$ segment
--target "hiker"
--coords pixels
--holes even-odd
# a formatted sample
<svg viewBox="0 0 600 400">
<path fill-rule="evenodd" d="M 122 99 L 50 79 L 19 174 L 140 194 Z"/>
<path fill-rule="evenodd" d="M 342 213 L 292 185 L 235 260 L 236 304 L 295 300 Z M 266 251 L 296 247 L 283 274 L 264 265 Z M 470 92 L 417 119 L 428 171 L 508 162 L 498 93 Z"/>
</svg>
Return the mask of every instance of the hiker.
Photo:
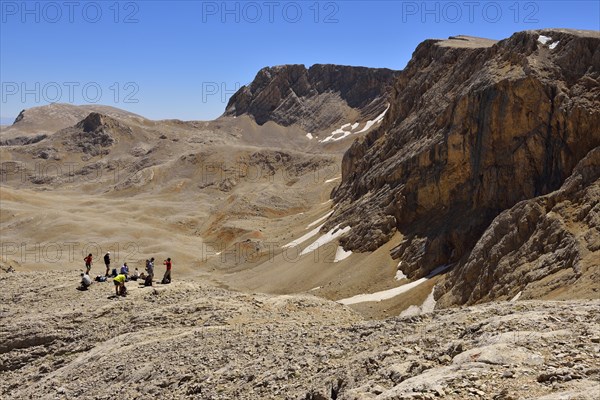
<svg viewBox="0 0 600 400">
<path fill-rule="evenodd" d="M 129 269 L 126 262 L 125 262 L 121 268 L 120 270 L 120 274 L 122 274 L 128 277 L 129 271 Z"/>
<path fill-rule="evenodd" d="M 166 266 L 166 270 L 164 276 L 162 280 L 162 284 L 167 284 L 171 283 L 171 273 L 172 263 L 170 258 L 167 258 L 167 260 L 164 260 L 163 264 Z"/>
<path fill-rule="evenodd" d="M 146 270 L 148 274 L 145 279 L 144 285 L 147 286 L 152 286 L 152 283 L 154 275 L 154 258 L 149 259 L 151 260 L 146 260 Z"/>
<path fill-rule="evenodd" d="M 86 257 L 84 258 L 86 270 L 85 274 L 88 275 L 91 269 L 92 263 L 92 255 L 91 253 Z"/>
<path fill-rule="evenodd" d="M 104 256 L 104 262 L 106 266 L 106 271 L 105 276 L 109 277 L 110 263 L 110 251 L 108 251 Z"/>
<path fill-rule="evenodd" d="M 80 289 L 83 290 L 87 290 L 88 288 L 92 283 L 92 281 L 90 277 L 87 273 L 81 273 L 81 284 Z"/>
<path fill-rule="evenodd" d="M 130 276 L 130 280 L 135 281 L 137 281 L 139 277 L 140 279 L 140 274 L 137 267 L 136 267 L 131 277 Z"/>
<path fill-rule="evenodd" d="M 126 291 L 125 286 L 126 276 L 122 274 L 120 274 L 113 278 L 114 285 L 115 283 L 116 296 L 122 295 L 124 296 Z"/>
</svg>

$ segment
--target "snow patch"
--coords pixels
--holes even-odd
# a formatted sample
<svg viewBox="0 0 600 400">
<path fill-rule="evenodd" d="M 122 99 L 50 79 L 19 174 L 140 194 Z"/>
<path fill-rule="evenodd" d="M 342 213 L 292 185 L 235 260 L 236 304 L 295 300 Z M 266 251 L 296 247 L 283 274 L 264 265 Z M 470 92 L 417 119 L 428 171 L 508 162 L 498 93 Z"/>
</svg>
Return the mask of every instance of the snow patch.
<svg viewBox="0 0 600 400">
<path fill-rule="evenodd" d="M 417 316 L 421 314 L 421 310 L 420 306 L 412 305 L 408 307 L 408 308 L 401 312 L 400 317 L 408 317 Z"/>
<path fill-rule="evenodd" d="M 362 133 L 368 131 L 375 123 L 374 119 L 373 121 L 369 120 L 365 125 L 365 127 L 357 133 Z"/>
<path fill-rule="evenodd" d="M 541 34 L 538 38 L 538 42 L 539 42 L 544 45 L 548 42 L 552 40 L 552 38 L 542 35 Z"/>
<path fill-rule="evenodd" d="M 338 246 L 333 262 L 336 263 L 341 261 L 347 258 L 351 255 L 352 255 L 352 251 L 345 251 L 342 246 Z"/>
<path fill-rule="evenodd" d="M 403 279 L 406 279 L 407 277 L 401 270 L 397 270 L 394 280 L 399 281 Z"/>
<path fill-rule="evenodd" d="M 522 295 L 522 291 L 521 291 L 517 293 L 518 294 L 514 296 L 510 301 L 511 302 L 516 302 L 521 296 Z"/>
<path fill-rule="evenodd" d="M 402 263 L 402 261 L 400 261 L 397 266 L 397 271 L 394 279 L 397 281 L 407 278 L 407 277 L 400 268 Z"/>
<path fill-rule="evenodd" d="M 331 211 L 320 218 L 314 221 L 308 225 L 307 225 L 306 229 L 307 229 L 315 225 L 320 223 L 330 216 L 331 215 L 332 215 L 334 211 L 333 210 Z"/>
<path fill-rule="evenodd" d="M 319 142 L 323 143 L 331 141 L 336 141 L 341 140 L 348 136 L 352 134 L 352 132 L 350 131 L 346 131 L 343 129 L 338 129 L 334 131 L 329 135 L 329 136 Z"/>
<path fill-rule="evenodd" d="M 292 241 L 286 245 L 282 246 L 282 248 L 286 248 L 295 247 L 306 241 L 312 237 L 318 234 L 320 230 L 323 226 L 325 224 L 321 224 L 316 228 L 297 239 Z"/>
<path fill-rule="evenodd" d="M 313 137 L 312 133 L 307 133 L 306 136 L 310 141 L 311 139 L 312 141 Z"/>
<path fill-rule="evenodd" d="M 369 294 L 362 294 L 347 298 L 336 301 L 341 304 L 347 305 L 365 302 L 379 302 L 385 300 L 390 299 L 408 291 L 418 286 L 423 283 L 428 279 L 422 278 L 416 281 L 391 289 L 387 290 Z"/>
<path fill-rule="evenodd" d="M 355 133 L 357 133 L 357 134 L 365 132 L 370 129 L 373 125 L 377 124 L 383 121 L 383 119 L 389 109 L 389 104 L 388 106 L 384 112 L 378 116 L 373 120 L 368 121 L 363 129 Z"/>
<path fill-rule="evenodd" d="M 422 313 L 430 313 L 434 311 L 436 303 L 434 296 L 435 286 L 431 291 L 430 293 L 421 306 L 421 309 Z"/>
<path fill-rule="evenodd" d="M 449 265 L 444 265 L 435 269 L 427 276 L 412 282 L 400 286 L 395 288 L 370 294 L 362 294 L 336 301 L 341 304 L 347 305 L 365 302 L 377 302 L 393 298 L 414 288 L 425 282 L 435 276 L 443 272 L 451 266 Z"/>
<path fill-rule="evenodd" d="M 401 317 L 414 316 L 420 315 L 433 312 L 436 304 L 434 297 L 434 287 L 425 300 L 420 306 L 412 305 L 400 314 Z"/>
<path fill-rule="evenodd" d="M 341 176 L 333 178 L 332 178 L 325 181 L 325 183 L 328 183 L 333 182 L 339 179 L 341 179 Z"/>
<path fill-rule="evenodd" d="M 343 125 L 338 129 L 329 134 L 326 138 L 318 141 L 323 143 L 341 140 L 353 134 L 357 134 L 365 132 L 369 129 L 376 124 L 380 123 L 383 119 L 389 108 L 389 104 L 385 111 L 384 111 L 373 120 L 367 121 L 364 127 L 360 131 L 356 131 L 356 130 L 360 124 L 359 122 L 351 123 L 347 123 Z"/>
<path fill-rule="evenodd" d="M 551 43 L 549 46 L 549 50 L 550 49 L 552 50 L 556 48 L 560 41 L 556 41 L 558 42 Z"/>
<path fill-rule="evenodd" d="M 299 255 L 301 256 L 309 253 L 316 250 L 321 246 L 326 244 L 332 241 L 350 230 L 352 227 L 348 226 L 340 230 L 338 225 L 325 234 L 320 237 L 314 242 L 303 250 Z M 318 231 L 323 225 L 316 229 Z"/>
</svg>

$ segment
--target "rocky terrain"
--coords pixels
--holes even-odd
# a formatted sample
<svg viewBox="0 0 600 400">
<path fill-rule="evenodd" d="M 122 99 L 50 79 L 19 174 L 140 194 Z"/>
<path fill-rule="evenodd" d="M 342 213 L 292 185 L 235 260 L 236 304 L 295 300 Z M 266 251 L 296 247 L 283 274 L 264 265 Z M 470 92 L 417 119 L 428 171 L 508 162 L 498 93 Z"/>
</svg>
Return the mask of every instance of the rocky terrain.
<svg viewBox="0 0 600 400">
<path fill-rule="evenodd" d="M 313 133 L 354 120 L 366 121 L 382 113 L 387 107 L 387 94 L 398 72 L 385 69 L 316 64 L 307 69 L 304 65 L 286 65 L 261 69 L 251 84 L 243 87 L 229 99 L 224 116 L 251 115 L 259 125 L 272 121 L 284 126 L 298 125 L 307 132 Z"/>
<path fill-rule="evenodd" d="M 598 262 L 590 268 L 579 268 L 576 262 L 549 263 L 551 272 L 530 271 L 539 267 L 544 255 L 559 247 L 569 254 L 583 253 L 591 259 L 599 260 L 597 218 L 586 214 L 597 206 L 580 197 L 589 189 L 567 190 L 550 198 L 570 203 L 580 215 L 572 222 L 586 221 L 573 228 L 590 244 L 579 250 L 579 239 L 554 242 L 566 234 L 558 221 L 549 216 L 544 227 L 536 217 L 553 211 L 551 205 L 535 214 L 512 214 L 512 218 L 530 218 L 526 224 L 519 223 L 518 238 L 507 239 L 504 234 L 513 229 L 509 221 L 492 226 L 476 250 L 475 246 L 496 216 L 523 200 L 533 199 L 559 189 L 579 162 L 600 145 L 600 33 L 565 30 L 523 31 L 499 42 L 465 37 L 424 41 L 415 51 L 412 59 L 395 81 L 390 108 L 379 128 L 354 142 L 342 160 L 342 182 L 332 195 L 338 207 L 323 229 L 352 227 L 340 240 L 345 250 L 364 252 L 376 250 L 399 232 L 402 238 L 389 253 L 401 263 L 402 272 L 412 279 L 424 277 L 440 265 L 459 264 L 444 286 L 460 294 L 445 298 L 445 305 L 485 299 L 489 300 L 516 292 L 534 280 L 548 279 L 560 269 L 566 278 L 548 285 L 567 286 L 584 273 L 588 280 L 597 275 Z M 584 185 L 597 185 L 598 157 L 590 155 L 587 164 L 587 179 L 571 178 Z M 552 240 L 546 247 L 534 242 L 526 249 L 520 246 L 532 237 L 536 225 Z M 501 264 L 521 272 L 507 276 L 497 262 L 510 253 Z M 577 290 L 573 285 L 572 296 L 596 297 L 598 293 Z M 489 292 L 493 285 L 500 285 L 499 277 L 509 287 Z M 491 252 L 493 256 L 484 269 L 480 261 Z M 481 294 L 468 294 L 475 284 Z M 590 188 L 588 199 L 593 199 L 597 189 Z M 476 282 L 459 278 L 479 276 Z"/>
<path fill-rule="evenodd" d="M 543 302 L 539 301 L 506 302 L 443 310 L 419 316 L 397 317 L 379 321 L 366 321 L 349 308 L 308 294 L 276 296 L 230 292 L 202 282 L 181 281 L 175 274 L 173 284 L 144 288 L 133 282 L 127 283 L 129 295 L 116 299 L 112 282 L 94 283 L 88 291 L 76 291 L 77 271 L 55 272 L 34 273 L 1 273 L 0 314 L 4 322 L 0 329 L 0 397 L 14 399 L 137 399 L 156 397 L 167 399 L 432 399 L 596 399 L 600 389 L 599 357 L 600 351 L 600 318 L 598 301 Z"/>
</svg>

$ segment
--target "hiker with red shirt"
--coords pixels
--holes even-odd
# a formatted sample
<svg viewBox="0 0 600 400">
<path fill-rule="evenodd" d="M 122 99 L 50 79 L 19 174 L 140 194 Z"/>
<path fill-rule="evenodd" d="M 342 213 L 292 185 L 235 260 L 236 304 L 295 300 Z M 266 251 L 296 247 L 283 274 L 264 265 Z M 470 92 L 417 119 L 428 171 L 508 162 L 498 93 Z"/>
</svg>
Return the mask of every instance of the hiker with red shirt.
<svg viewBox="0 0 600 400">
<path fill-rule="evenodd" d="M 92 262 L 92 255 L 91 253 L 86 257 L 84 258 L 86 270 L 86 275 L 90 273 Z"/>
<path fill-rule="evenodd" d="M 168 259 L 164 261 L 164 265 L 166 266 L 166 271 L 163 278 L 162 283 L 162 284 L 166 284 L 171 283 L 171 275 L 172 263 L 170 258 L 166 258 Z"/>
</svg>

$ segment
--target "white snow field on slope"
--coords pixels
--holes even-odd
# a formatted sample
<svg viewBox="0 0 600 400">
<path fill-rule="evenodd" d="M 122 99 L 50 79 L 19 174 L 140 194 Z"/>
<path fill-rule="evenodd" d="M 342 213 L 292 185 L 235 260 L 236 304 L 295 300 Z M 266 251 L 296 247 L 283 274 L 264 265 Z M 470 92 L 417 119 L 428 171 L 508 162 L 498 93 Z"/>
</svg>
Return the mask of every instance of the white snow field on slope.
<svg viewBox="0 0 600 400">
<path fill-rule="evenodd" d="M 352 123 L 347 123 L 343 125 L 338 129 L 334 131 L 325 138 L 318 141 L 321 143 L 332 142 L 341 140 L 351 135 L 356 134 L 364 133 L 370 129 L 375 125 L 381 123 L 386 114 L 389 109 L 389 104 L 385 111 L 384 111 L 373 120 L 368 120 L 365 125 L 361 130 L 357 131 L 356 130 L 360 124 L 359 122 Z"/>
<path fill-rule="evenodd" d="M 434 298 L 434 294 L 435 286 L 431 291 L 428 296 L 420 306 L 412 305 L 405 310 L 399 315 L 402 317 L 409 316 L 413 316 L 420 315 L 433 312 L 435 307 L 436 302 Z"/>
<path fill-rule="evenodd" d="M 402 260 L 401 262 L 400 260 L 397 266 L 397 270 L 394 279 L 397 281 L 399 281 L 403 279 L 406 279 L 407 277 L 403 272 L 401 269 Z"/>
<path fill-rule="evenodd" d="M 341 261 L 351 256 L 352 255 L 352 251 L 345 251 L 342 246 L 340 246 L 338 245 L 334 259 L 334 261 L 332 262 L 336 263 Z"/>
<path fill-rule="evenodd" d="M 318 250 L 322 246 L 332 241 L 348 231 L 352 228 L 348 226 L 340 230 L 338 225 L 325 234 L 320 237 L 314 242 L 303 250 L 300 254 L 300 256 L 307 254 L 313 251 Z"/>
<path fill-rule="evenodd" d="M 443 272 L 451 266 L 449 265 L 444 265 L 435 269 L 428 275 L 413 282 L 408 283 L 395 288 L 369 294 L 362 294 L 339 300 L 337 300 L 338 303 L 346 305 L 355 304 L 365 302 L 377 302 L 393 298 L 414 288 L 425 282 L 435 276 Z"/>
<path fill-rule="evenodd" d="M 317 224 L 321 223 L 317 227 L 300 237 L 282 246 L 284 249 L 298 246 L 318 234 L 324 225 L 323 221 L 333 214 L 334 210 L 331 211 L 309 224 L 305 229 L 308 229 Z M 317 249 L 322 245 L 330 242 L 351 229 L 349 227 L 339 230 L 339 225 L 323 235 L 300 253 L 301 256 Z M 340 260 L 348 257 L 351 253 L 343 252 L 345 253 L 340 253 Z"/>
<path fill-rule="evenodd" d="M 368 120 L 364 128 L 355 134 L 359 134 L 365 132 L 370 129 L 373 125 L 378 124 L 383 121 L 383 119 L 389 109 L 389 104 L 388 106 L 384 112 L 378 116 L 373 120 Z"/>
<path fill-rule="evenodd" d="M 538 38 L 538 42 L 539 42 L 544 45 L 548 42 L 552 40 L 552 38 L 542 35 L 541 34 Z"/>
<path fill-rule="evenodd" d="M 333 214 L 334 210 L 332 210 L 326 214 L 318 219 L 307 225 L 306 229 L 310 229 L 309 228 L 322 222 L 331 215 Z"/>
<path fill-rule="evenodd" d="M 312 237 L 317 235 L 324 224 L 322 224 L 317 227 L 299 238 L 294 240 L 283 246 L 281 247 L 284 248 L 296 247 L 298 246 Z"/>
<path fill-rule="evenodd" d="M 510 302 L 514 302 L 518 301 L 522 294 L 522 291 L 519 291 L 510 301 Z"/>
<path fill-rule="evenodd" d="M 561 41 L 557 41 L 552 43 L 552 38 L 542 35 L 541 34 L 538 38 L 538 42 L 542 44 L 542 45 L 546 45 L 549 41 L 548 49 L 553 50 L 557 47 L 560 42 Z"/>
</svg>

